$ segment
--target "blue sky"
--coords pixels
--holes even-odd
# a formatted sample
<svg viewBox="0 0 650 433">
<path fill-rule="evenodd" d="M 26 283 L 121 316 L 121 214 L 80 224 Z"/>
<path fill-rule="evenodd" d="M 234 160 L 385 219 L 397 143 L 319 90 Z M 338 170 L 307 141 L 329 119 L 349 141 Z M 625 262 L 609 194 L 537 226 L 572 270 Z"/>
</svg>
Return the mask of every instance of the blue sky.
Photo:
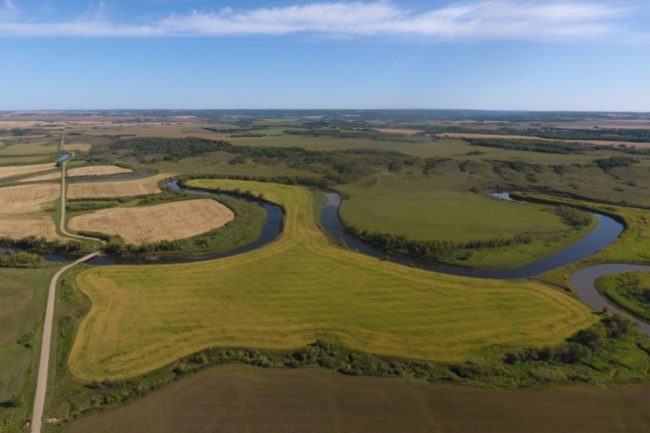
<svg viewBox="0 0 650 433">
<path fill-rule="evenodd" d="M 0 0 L 0 109 L 183 108 L 478 108 L 482 109 L 650 111 L 650 4 L 646 1 L 568 1 L 488 0 L 450 1 L 269 1 L 125 0 L 85 1 Z"/>
</svg>

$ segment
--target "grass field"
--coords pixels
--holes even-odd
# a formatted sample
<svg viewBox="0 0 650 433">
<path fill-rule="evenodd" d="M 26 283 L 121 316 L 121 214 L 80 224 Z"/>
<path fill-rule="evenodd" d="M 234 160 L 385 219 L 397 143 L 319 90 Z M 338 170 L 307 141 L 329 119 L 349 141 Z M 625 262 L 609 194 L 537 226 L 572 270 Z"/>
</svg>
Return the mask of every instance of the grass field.
<svg viewBox="0 0 650 433">
<path fill-rule="evenodd" d="M 451 256 L 443 259 L 451 263 L 458 263 L 470 266 L 507 267 L 530 262 L 549 254 L 584 236 L 591 226 L 576 230 L 565 224 L 550 206 L 507 202 L 469 191 L 469 184 L 451 174 L 443 184 L 438 179 L 421 176 L 402 176 L 385 174 L 375 176 L 352 184 L 336 187 L 347 196 L 342 204 L 340 212 L 345 223 L 361 229 L 402 236 L 412 240 L 422 241 L 441 240 L 460 242 L 494 239 L 510 239 L 523 234 L 531 234 L 534 240 L 527 244 L 476 250 L 468 257 L 465 252 L 460 253 L 461 260 Z"/>
<path fill-rule="evenodd" d="M 6 166 L 0 167 L 0 179 L 4 179 L 9 178 L 37 173 L 52 170 L 56 168 L 55 163 L 47 163 L 45 164 L 24 165 L 20 166 Z"/>
<path fill-rule="evenodd" d="M 58 146 L 52 141 L 48 141 L 46 142 L 39 142 L 17 143 L 0 149 L 0 156 L 12 156 L 35 155 L 55 155 L 58 151 Z"/>
<path fill-rule="evenodd" d="M 88 416 L 63 429 L 63 433 L 133 433 L 145 431 L 151 433 L 239 432 L 258 433 L 333 433 L 337 432 L 374 433 L 550 433 L 627 433 L 647 431 L 650 427 L 647 403 L 650 393 L 650 386 L 646 384 L 611 388 L 585 387 L 564 387 L 541 391 L 508 391 L 439 384 L 430 385 L 397 379 L 343 376 L 330 371 L 265 369 L 229 365 L 212 368 L 186 378 L 120 409 Z"/>
<path fill-rule="evenodd" d="M 97 198 L 129 197 L 160 193 L 161 191 L 157 183 L 163 180 L 174 176 L 175 174 L 163 173 L 157 175 L 141 179 L 118 181 L 92 182 L 82 183 L 72 183 L 68 184 L 68 199 Z"/>
<path fill-rule="evenodd" d="M 269 246 L 250 253 L 214 261 L 178 265 L 140 266 L 113 266 L 90 269 L 79 274 L 75 282 L 92 301 L 92 308 L 81 324 L 69 360 L 70 369 L 77 377 L 88 380 L 119 379 L 135 376 L 162 366 L 180 357 L 211 346 L 239 346 L 269 348 L 298 348 L 323 335 L 335 336 L 353 348 L 379 354 L 421 359 L 458 360 L 484 356 L 497 346 L 554 344 L 596 320 L 585 306 L 557 291 L 526 281 L 484 281 L 430 273 L 385 262 L 336 247 L 320 230 L 315 222 L 312 194 L 306 188 L 253 182 L 218 180 L 194 180 L 191 185 L 200 187 L 250 190 L 284 206 L 286 211 L 284 232 L 280 239 Z"/>
<path fill-rule="evenodd" d="M 55 183 L 41 183 L 43 184 L 23 185 L 0 188 L 0 202 L 2 206 L 0 210 L 0 235 L 15 239 L 19 239 L 31 236 L 44 237 L 48 239 L 54 239 L 58 238 L 55 225 L 50 210 L 60 194 L 60 186 Z"/>
<path fill-rule="evenodd" d="M 40 341 L 40 331 L 39 327 L 42 317 L 47 290 L 47 285 L 52 272 L 48 269 L 0 269 L 0 402 L 6 402 L 13 399 L 18 403 L 18 408 L 0 407 L 0 431 L 12 431 L 17 431 L 17 423 L 26 418 L 31 406 L 31 386 L 33 386 L 37 352 L 36 348 Z"/>
<path fill-rule="evenodd" d="M 97 232 L 121 236 L 127 243 L 136 244 L 166 240 L 182 239 L 198 235 L 220 227 L 233 220 L 235 215 L 229 208 L 212 199 L 196 199 L 155 205 L 129 208 L 116 208 L 104 209 L 71 218 L 69 222 L 69 228 L 76 231 Z"/>
<path fill-rule="evenodd" d="M 51 155 L 38 155 L 16 156 L 0 156 L 0 162 L 3 166 L 14 165 L 26 165 L 41 164 L 52 163 L 56 156 L 56 153 Z"/>
<path fill-rule="evenodd" d="M 601 278 L 596 281 L 596 286 L 598 290 L 623 308 L 648 321 L 650 320 L 650 279 L 650 272 L 632 272 L 627 273 L 608 275 Z"/>
</svg>

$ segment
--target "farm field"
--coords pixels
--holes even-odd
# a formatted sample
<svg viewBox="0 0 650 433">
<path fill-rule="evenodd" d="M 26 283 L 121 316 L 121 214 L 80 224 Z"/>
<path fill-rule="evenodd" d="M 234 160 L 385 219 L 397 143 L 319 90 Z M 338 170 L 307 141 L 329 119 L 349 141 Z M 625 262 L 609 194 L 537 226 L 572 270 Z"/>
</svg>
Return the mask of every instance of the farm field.
<svg viewBox="0 0 650 433">
<path fill-rule="evenodd" d="M 182 239 L 198 235 L 220 227 L 233 220 L 235 215 L 229 208 L 214 200 L 208 199 L 195 199 L 142 207 L 104 209 L 70 218 L 69 227 L 74 231 L 97 232 L 121 236 L 127 243 L 136 244 L 166 240 Z"/>
<path fill-rule="evenodd" d="M 58 150 L 58 146 L 51 141 L 49 142 L 34 143 L 30 142 L 26 143 L 18 143 L 7 146 L 0 149 L 0 157 L 18 156 L 35 155 L 41 155 L 45 156 L 50 155 L 55 155 Z"/>
<path fill-rule="evenodd" d="M 104 176 L 128 173 L 132 172 L 132 170 L 116 166 L 85 166 L 83 167 L 70 168 L 66 170 L 66 176 L 69 177 L 98 176 Z M 59 172 L 21 179 L 21 182 L 29 182 L 50 181 L 60 179 L 60 174 Z"/>
<path fill-rule="evenodd" d="M 31 388 L 33 384 L 38 350 L 35 349 L 40 341 L 40 326 L 46 295 L 47 284 L 52 273 L 50 269 L 0 269 L 0 404 L 0 422 L 0 429 L 7 425 L 15 426 L 15 422 L 26 418 L 31 408 Z M 9 407 L 12 400 L 18 407 Z"/>
<path fill-rule="evenodd" d="M 161 189 L 159 188 L 158 183 L 163 180 L 174 176 L 174 174 L 164 173 L 141 179 L 118 181 L 92 182 L 82 183 L 70 183 L 68 186 L 68 199 L 95 198 L 130 197 L 160 193 Z"/>
<path fill-rule="evenodd" d="M 92 145 L 88 143 L 65 143 L 64 146 L 64 151 L 69 152 L 87 152 L 91 151 Z"/>
<path fill-rule="evenodd" d="M 91 299 L 93 306 L 81 324 L 70 355 L 69 366 L 74 375 L 85 380 L 122 379 L 139 375 L 209 346 L 255 347 L 273 349 L 301 347 L 322 335 L 335 336 L 348 346 L 371 353 L 420 359 L 453 360 L 480 358 L 497 347 L 510 347 L 522 344 L 540 345 L 558 343 L 579 329 L 589 326 L 595 319 L 586 307 L 564 294 L 533 282 L 521 281 L 476 280 L 430 273 L 381 261 L 336 247 L 319 229 L 314 218 L 312 193 L 304 187 L 230 180 L 193 180 L 189 184 L 196 187 L 250 190 L 284 206 L 286 212 L 284 233 L 278 241 L 254 252 L 218 260 L 179 265 L 140 266 L 111 266 L 89 269 L 78 274 L 76 284 Z"/>
<path fill-rule="evenodd" d="M 43 184 L 23 185 L 0 188 L 0 202 L 4 204 L 0 210 L 0 236 L 16 239 L 20 239 L 30 236 L 43 237 L 50 240 L 58 238 L 54 222 L 50 210 L 60 195 L 60 186 L 55 183 L 41 183 Z"/>
<path fill-rule="evenodd" d="M 19 166 L 4 166 L 0 167 L 0 179 L 4 179 L 9 178 L 37 173 L 52 170 L 56 168 L 55 163 L 46 163 L 44 164 L 27 165 Z"/>
<path fill-rule="evenodd" d="M 26 165 L 42 164 L 51 163 L 53 161 L 55 154 L 50 155 L 31 155 L 9 156 L 0 156 L 0 164 L 3 166 Z"/>
<path fill-rule="evenodd" d="M 632 272 L 628 273 L 608 275 L 603 277 L 596 282 L 597 289 L 620 306 L 640 317 L 646 320 L 650 320 L 650 272 Z"/>
<path fill-rule="evenodd" d="M 62 429 L 62 433 L 114 433 L 118 432 L 133 433 L 145 431 L 153 433 L 193 433 L 197 431 L 301 433 L 307 431 L 315 433 L 349 432 L 366 433 L 438 432 L 443 433 L 626 433 L 646 431 L 650 426 L 646 405 L 650 390 L 649 384 L 607 388 L 570 386 L 540 391 L 486 389 L 440 384 L 415 383 L 400 379 L 344 376 L 333 372 L 318 370 L 270 369 L 228 365 L 211 368 L 180 380 L 138 401 L 119 409 L 87 416 Z"/>
<path fill-rule="evenodd" d="M 71 177 L 94 176 L 103 176 L 121 174 L 133 172 L 130 169 L 112 165 L 93 165 L 91 166 L 87 166 L 81 167 L 71 168 L 67 170 L 67 176 Z"/>
<path fill-rule="evenodd" d="M 418 241 L 446 241 L 459 243 L 495 239 L 509 239 L 526 234 L 533 237 L 533 241 L 522 245 L 494 248 L 471 253 L 470 257 L 463 256 L 462 261 L 449 256 L 445 261 L 473 266 L 506 267 L 531 262 L 581 238 L 591 229 L 591 225 L 576 229 L 563 222 L 550 206 L 508 202 L 468 190 L 468 182 L 449 176 L 445 183 L 441 184 L 438 179 L 418 176 L 377 175 L 354 183 L 337 187 L 345 196 L 340 211 L 341 217 L 346 224 L 372 232 L 387 233 Z"/>
</svg>

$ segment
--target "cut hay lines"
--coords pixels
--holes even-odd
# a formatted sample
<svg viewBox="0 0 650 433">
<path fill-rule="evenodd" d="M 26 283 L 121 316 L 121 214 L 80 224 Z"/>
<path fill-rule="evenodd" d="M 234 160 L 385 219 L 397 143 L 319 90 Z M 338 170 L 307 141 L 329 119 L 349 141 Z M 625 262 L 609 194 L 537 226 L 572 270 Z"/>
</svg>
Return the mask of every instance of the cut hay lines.
<svg viewBox="0 0 650 433">
<path fill-rule="evenodd" d="M 192 186 L 247 190 L 283 205 L 286 210 L 284 231 L 278 241 L 252 252 L 219 260 L 176 265 L 136 266 L 113 266 L 89 269 L 77 275 L 77 285 L 92 299 L 92 309 L 82 322 L 69 359 L 69 366 L 75 375 L 85 380 L 122 379 L 139 375 L 209 346 L 227 346 L 287 349 L 300 347 L 323 335 L 335 336 L 348 346 L 372 353 L 410 358 L 449 361 L 481 357 L 493 351 L 495 346 L 538 345 L 557 343 L 595 320 L 585 306 L 565 295 L 533 282 L 480 280 L 431 273 L 382 261 L 337 247 L 318 229 L 313 211 L 313 197 L 305 187 L 227 180 L 190 181 Z"/>
</svg>

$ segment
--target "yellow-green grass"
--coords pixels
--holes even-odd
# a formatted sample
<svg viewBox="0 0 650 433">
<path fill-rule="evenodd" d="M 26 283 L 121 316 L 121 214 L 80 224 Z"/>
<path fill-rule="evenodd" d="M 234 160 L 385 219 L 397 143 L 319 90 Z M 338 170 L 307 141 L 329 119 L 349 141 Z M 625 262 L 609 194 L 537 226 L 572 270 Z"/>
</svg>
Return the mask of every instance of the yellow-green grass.
<svg viewBox="0 0 650 433">
<path fill-rule="evenodd" d="M 650 320 L 650 299 L 644 299 L 641 293 L 634 293 L 646 290 L 650 291 L 650 272 L 641 271 L 643 272 L 632 272 L 617 274 L 613 274 L 602 277 L 596 281 L 596 286 L 598 290 L 617 304 L 626 310 L 646 320 Z"/>
<path fill-rule="evenodd" d="M 47 284 L 51 275 L 51 269 L 0 269 L 0 402 L 16 397 L 21 400 L 23 404 L 29 404 L 29 401 L 22 401 L 25 384 L 31 380 L 30 372 L 34 372 L 39 338 L 39 323 L 41 322 L 47 290 Z M 7 410 L 0 408 L 0 426 L 5 417 Z"/>
<path fill-rule="evenodd" d="M 403 236 L 411 240 L 423 241 L 442 240 L 456 242 L 465 242 L 492 239 L 510 239 L 525 233 L 534 234 L 534 240 L 527 244 L 512 245 L 505 247 L 475 250 L 469 258 L 465 257 L 459 263 L 470 266 L 497 267 L 509 267 L 530 262 L 550 254 L 579 239 L 594 227 L 595 223 L 578 230 L 574 229 L 562 222 L 549 206 L 509 202 L 469 191 L 469 182 L 450 173 L 444 182 L 436 178 L 382 174 L 336 188 L 347 195 L 342 204 L 340 214 L 345 223 L 367 231 Z M 456 262 L 452 256 L 445 260 Z"/>
<path fill-rule="evenodd" d="M 44 143 L 18 143 L 0 149 L 0 156 L 14 156 L 55 154 L 59 151 L 57 145 L 51 142 Z"/>
<path fill-rule="evenodd" d="M 287 349 L 300 347 L 322 336 L 334 336 L 353 348 L 383 355 L 436 360 L 458 360 L 482 357 L 501 346 L 554 344 L 596 320 L 585 306 L 564 294 L 533 282 L 480 280 L 431 273 L 382 261 L 338 247 L 321 232 L 315 220 L 312 193 L 304 187 L 230 180 L 193 180 L 190 184 L 195 187 L 250 190 L 286 207 L 285 226 L 280 239 L 268 246 L 249 253 L 213 261 L 174 265 L 97 267 L 80 272 L 75 283 L 92 301 L 92 308 L 80 325 L 69 359 L 69 367 L 74 375 L 84 380 L 125 379 L 156 369 L 181 357 L 211 346 L 229 346 Z"/>
</svg>

